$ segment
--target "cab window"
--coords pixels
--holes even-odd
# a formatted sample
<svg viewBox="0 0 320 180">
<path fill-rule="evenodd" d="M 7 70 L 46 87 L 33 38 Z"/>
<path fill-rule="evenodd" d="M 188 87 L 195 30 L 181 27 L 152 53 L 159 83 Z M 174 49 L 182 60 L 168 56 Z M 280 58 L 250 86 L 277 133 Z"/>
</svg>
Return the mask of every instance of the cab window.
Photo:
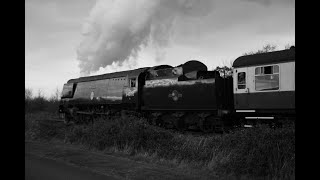
<svg viewBox="0 0 320 180">
<path fill-rule="evenodd" d="M 246 73 L 244 72 L 240 72 L 237 74 L 238 84 L 238 89 L 245 89 L 246 87 Z"/>
<path fill-rule="evenodd" d="M 130 78 L 130 87 L 136 87 L 136 78 L 132 78 L 131 80 Z"/>
<path fill-rule="evenodd" d="M 62 96 L 60 97 L 65 98 L 72 98 L 73 94 L 73 91 L 75 88 L 74 84 L 64 84 L 62 92 Z"/>
</svg>

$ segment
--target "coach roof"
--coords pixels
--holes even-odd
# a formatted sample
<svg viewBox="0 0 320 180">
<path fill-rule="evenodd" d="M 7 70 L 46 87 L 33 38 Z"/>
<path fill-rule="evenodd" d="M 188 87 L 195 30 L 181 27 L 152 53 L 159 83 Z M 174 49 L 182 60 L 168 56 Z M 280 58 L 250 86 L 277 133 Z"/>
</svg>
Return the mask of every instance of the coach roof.
<svg viewBox="0 0 320 180">
<path fill-rule="evenodd" d="M 248 55 L 242 56 L 236 59 L 233 64 L 233 67 L 242 67 L 258 65 L 267 64 L 284 62 L 295 61 L 295 48 L 293 45 L 290 49 L 278 51 L 271 52 L 258 54 Z"/>
<path fill-rule="evenodd" d="M 130 77 L 134 76 L 138 76 L 139 74 L 149 68 L 147 67 L 143 67 L 145 68 L 140 68 L 138 69 L 125 71 L 110 73 L 99 75 L 92 76 L 82 77 L 75 79 L 71 79 L 66 83 L 76 83 L 80 82 L 93 81 L 97 80 L 106 79 L 115 78 L 124 77 L 128 75 Z"/>
</svg>

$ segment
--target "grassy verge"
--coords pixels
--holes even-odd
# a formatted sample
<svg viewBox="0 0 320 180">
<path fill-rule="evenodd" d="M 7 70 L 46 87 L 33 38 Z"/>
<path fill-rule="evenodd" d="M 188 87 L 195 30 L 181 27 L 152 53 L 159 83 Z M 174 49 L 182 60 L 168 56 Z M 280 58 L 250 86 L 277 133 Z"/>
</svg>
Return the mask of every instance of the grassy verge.
<svg viewBox="0 0 320 180">
<path fill-rule="evenodd" d="M 40 140 L 50 140 L 54 138 L 60 139 L 64 139 L 66 130 L 66 126 L 61 122 L 51 121 L 56 119 L 57 118 L 57 114 L 45 112 L 39 112 L 37 113 L 29 113 L 25 114 L 25 139 Z"/>
<path fill-rule="evenodd" d="M 293 127 L 274 130 L 267 128 L 248 129 L 244 131 L 240 131 L 230 134 L 201 137 L 192 136 L 169 131 L 148 125 L 145 119 L 140 119 L 129 117 L 126 119 L 96 119 L 94 124 L 88 125 L 72 125 L 67 127 L 61 124 L 53 123 L 46 123 L 34 120 L 41 115 L 33 114 L 27 114 L 25 117 L 26 129 L 26 138 L 42 140 L 49 140 L 53 138 L 62 139 L 66 142 L 71 143 L 81 144 L 94 149 L 102 151 L 106 150 L 116 152 L 121 152 L 136 158 L 161 163 L 161 162 L 185 169 L 195 171 L 200 171 L 209 177 L 217 175 L 221 177 L 235 176 L 251 178 L 255 178 L 259 177 L 271 179 L 294 179 L 295 163 L 295 131 Z"/>
</svg>

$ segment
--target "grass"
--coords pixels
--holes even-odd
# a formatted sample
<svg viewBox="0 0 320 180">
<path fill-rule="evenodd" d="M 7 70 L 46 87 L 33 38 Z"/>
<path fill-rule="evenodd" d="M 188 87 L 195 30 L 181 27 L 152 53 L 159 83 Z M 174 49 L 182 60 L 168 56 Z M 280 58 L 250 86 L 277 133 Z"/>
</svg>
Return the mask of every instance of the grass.
<svg viewBox="0 0 320 180">
<path fill-rule="evenodd" d="M 184 169 L 188 172 L 195 171 L 202 172 L 206 177 L 214 176 L 227 177 L 231 176 L 251 178 L 286 179 L 294 179 L 295 167 L 295 131 L 294 127 L 289 127 L 275 130 L 267 128 L 254 128 L 223 135 L 201 136 L 188 135 L 170 131 L 149 125 L 145 119 L 140 119 L 132 117 L 125 119 L 96 119 L 94 124 L 86 125 L 77 125 L 67 126 L 47 123 L 43 123 L 35 120 L 43 118 L 41 114 L 27 114 L 25 119 L 26 127 L 26 138 L 42 140 L 49 140 L 55 138 L 61 139 L 68 143 L 82 144 L 89 148 L 95 149 L 100 151 L 119 152 L 135 158 L 135 159 L 165 164 Z"/>
<path fill-rule="evenodd" d="M 49 121 L 56 118 L 57 114 L 53 113 L 43 112 L 39 112 L 37 113 L 29 113 L 25 114 L 25 137 L 26 139 L 39 140 L 50 140 L 54 138 L 61 139 L 63 139 L 65 134 L 66 126 L 61 122 Z"/>
</svg>

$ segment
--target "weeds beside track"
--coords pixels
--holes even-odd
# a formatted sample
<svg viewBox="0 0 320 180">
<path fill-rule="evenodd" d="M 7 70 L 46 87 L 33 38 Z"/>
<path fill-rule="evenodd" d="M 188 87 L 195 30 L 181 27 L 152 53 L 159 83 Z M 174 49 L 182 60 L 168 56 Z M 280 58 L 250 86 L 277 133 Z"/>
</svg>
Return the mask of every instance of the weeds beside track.
<svg viewBox="0 0 320 180">
<path fill-rule="evenodd" d="M 209 177 L 218 175 L 222 177 L 231 176 L 243 176 L 252 178 L 263 177 L 270 179 L 289 179 L 294 178 L 295 164 L 295 132 L 294 127 L 283 128 L 274 130 L 269 128 L 254 128 L 227 134 L 217 135 L 195 136 L 189 133 L 181 133 L 152 126 L 149 125 L 145 119 L 129 117 L 126 119 L 121 118 L 111 119 L 95 119 L 94 124 L 82 125 L 72 125 L 66 126 L 61 123 L 46 123 L 36 120 L 40 115 L 35 114 L 31 115 L 25 115 L 26 130 L 26 138 L 41 139 L 49 140 L 53 138 L 62 139 L 68 143 L 75 143 L 80 144 L 102 151 L 106 151 L 121 152 L 134 157 L 154 162 L 170 164 L 177 167 L 182 167 L 187 170 L 200 171 Z"/>
</svg>

